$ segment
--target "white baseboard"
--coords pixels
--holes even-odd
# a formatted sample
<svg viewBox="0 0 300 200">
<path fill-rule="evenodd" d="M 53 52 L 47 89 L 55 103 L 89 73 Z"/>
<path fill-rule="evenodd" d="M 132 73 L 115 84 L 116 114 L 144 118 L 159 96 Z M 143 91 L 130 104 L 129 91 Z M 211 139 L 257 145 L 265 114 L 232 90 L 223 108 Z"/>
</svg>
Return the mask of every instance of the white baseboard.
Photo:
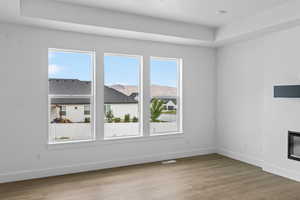
<svg viewBox="0 0 300 200">
<path fill-rule="evenodd" d="M 262 167 L 262 162 L 263 164 L 262 160 L 255 158 L 251 156 L 245 155 L 241 153 L 234 152 L 226 149 L 218 149 L 217 152 L 222 155 L 226 156 L 233 159 L 237 160 L 253 165 L 260 167 Z"/>
<path fill-rule="evenodd" d="M 216 153 L 216 148 L 208 148 L 206 149 L 197 149 L 189 151 L 181 152 L 174 152 L 165 154 L 153 155 L 149 155 L 142 157 L 133 157 L 128 159 L 118 160 L 113 160 L 101 162 L 83 163 L 85 164 L 64 166 L 55 168 L 51 168 L 34 170 L 27 170 L 15 172 L 7 173 L 0 174 L 0 183 L 10 182 L 24 180 L 54 176 L 68 174 L 97 170 L 110 168 L 117 167 L 133 165 L 138 164 L 147 163 L 165 160 L 172 159 L 188 157 L 194 156 L 201 155 Z"/>
<path fill-rule="evenodd" d="M 289 170 L 279 167 L 269 164 L 264 163 L 263 168 L 264 171 L 280 176 L 297 181 L 298 182 L 300 182 L 300 172 L 291 170 Z"/>
<path fill-rule="evenodd" d="M 245 155 L 224 149 L 218 149 L 217 152 L 222 155 L 238 160 L 257 166 L 262 168 L 262 170 L 270 173 L 290 179 L 300 182 L 300 172 L 296 171 L 289 170 L 282 168 L 276 166 L 271 164 L 267 164 L 267 163 L 260 160 L 247 155 Z"/>
</svg>

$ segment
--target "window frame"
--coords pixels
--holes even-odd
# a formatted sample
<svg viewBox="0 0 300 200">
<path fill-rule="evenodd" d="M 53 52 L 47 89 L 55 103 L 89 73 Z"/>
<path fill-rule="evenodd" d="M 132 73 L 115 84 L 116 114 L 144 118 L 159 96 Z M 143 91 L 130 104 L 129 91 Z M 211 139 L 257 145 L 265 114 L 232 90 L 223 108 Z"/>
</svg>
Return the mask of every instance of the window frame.
<svg viewBox="0 0 300 200">
<path fill-rule="evenodd" d="M 56 149 L 57 146 L 62 148 L 70 146 L 71 147 L 75 144 L 81 146 L 80 143 L 87 143 L 82 145 L 103 144 L 101 145 L 107 144 L 140 141 L 155 141 L 165 139 L 170 139 L 183 138 L 183 86 L 183 58 L 156 56 L 152 56 L 148 54 L 144 55 L 120 53 L 101 52 L 99 56 L 95 50 L 79 50 L 55 48 L 48 48 L 48 58 L 47 69 L 49 67 L 49 53 L 52 52 L 81 53 L 90 54 L 92 59 L 91 66 L 91 95 L 49 95 L 49 71 L 47 70 L 47 87 L 48 123 L 48 132 L 47 141 L 48 147 Z M 135 136 L 117 137 L 105 137 L 104 128 L 103 108 L 104 104 L 104 95 L 103 91 L 105 83 L 104 70 L 105 70 L 104 61 L 105 56 L 123 56 L 137 58 L 139 59 L 139 96 L 138 100 L 139 120 L 139 135 Z M 177 108 L 178 116 L 177 120 L 178 130 L 158 133 L 154 134 L 150 134 L 150 118 L 149 111 L 150 113 L 151 87 L 151 59 L 168 60 L 175 60 L 177 64 L 177 91 L 178 95 L 177 102 Z M 70 98 L 80 97 L 90 98 L 90 103 L 91 135 L 92 135 L 91 139 L 83 140 L 73 140 L 67 141 L 51 142 L 50 133 L 50 126 L 51 122 L 50 120 L 51 98 L 53 97 Z M 96 60 L 101 64 L 96 67 Z"/>
<path fill-rule="evenodd" d="M 96 87 L 95 89 L 96 81 L 96 52 L 95 50 L 91 51 L 82 50 L 68 49 L 52 48 L 48 48 L 47 67 L 47 99 L 48 99 L 47 103 L 48 107 L 48 119 L 47 117 L 48 123 L 48 139 L 47 143 L 50 145 L 63 144 L 73 143 L 88 142 L 96 141 L 96 110 L 96 103 L 95 105 L 96 99 L 95 101 L 96 95 Z M 51 53 L 52 52 L 73 53 L 81 53 L 89 55 L 91 58 L 91 69 L 90 67 L 91 73 L 91 94 L 89 95 L 53 95 L 49 94 L 49 53 Z M 55 141 L 55 139 L 51 138 L 50 130 L 51 120 L 51 99 L 54 98 L 89 98 L 90 100 L 90 112 L 91 134 L 91 139 L 78 140 L 58 141 L 60 142 Z"/>
<path fill-rule="evenodd" d="M 104 126 L 105 122 L 103 117 L 103 136 L 101 139 L 106 141 L 113 140 L 121 140 L 133 138 L 140 138 L 145 136 L 144 127 L 143 129 L 144 123 L 144 105 L 143 101 L 144 97 L 144 92 L 143 88 L 144 82 L 143 76 L 144 78 L 144 56 L 135 54 L 116 53 L 108 52 L 104 52 L 103 55 L 103 82 L 102 87 L 104 90 L 105 82 L 105 66 L 104 59 L 105 61 L 105 56 L 120 56 L 132 58 L 135 58 L 139 60 L 139 64 L 138 75 L 139 75 L 138 80 L 138 109 L 139 129 L 138 127 L 139 132 L 138 135 L 127 136 L 115 137 L 106 137 L 105 135 Z M 106 105 L 104 101 L 104 93 L 103 95 L 103 103 L 102 107 Z"/>
<path fill-rule="evenodd" d="M 149 134 L 151 137 L 160 136 L 164 136 L 178 134 L 183 134 L 183 100 L 182 90 L 183 66 L 183 59 L 181 58 L 168 57 L 154 56 L 150 56 L 149 61 L 149 87 L 151 88 L 151 60 L 153 59 L 163 61 L 176 61 L 177 65 L 177 91 L 177 106 L 176 110 L 178 114 L 177 115 L 177 131 L 168 131 L 151 134 L 150 127 L 150 119 L 149 122 Z M 151 89 L 149 91 L 150 94 L 149 95 L 151 99 Z M 148 107 L 149 109 L 150 107 L 150 102 Z"/>
</svg>

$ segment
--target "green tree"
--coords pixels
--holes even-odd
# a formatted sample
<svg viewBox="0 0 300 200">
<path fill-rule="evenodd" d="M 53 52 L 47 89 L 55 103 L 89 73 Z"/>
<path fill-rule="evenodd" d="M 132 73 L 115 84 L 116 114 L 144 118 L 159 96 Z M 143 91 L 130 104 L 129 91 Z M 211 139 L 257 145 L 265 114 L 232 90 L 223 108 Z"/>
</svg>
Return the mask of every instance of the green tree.
<svg viewBox="0 0 300 200">
<path fill-rule="evenodd" d="M 159 122 L 158 118 L 159 118 L 162 113 L 162 112 L 164 108 L 164 103 L 163 101 L 156 98 L 154 98 L 151 103 L 151 109 L 150 107 L 151 115 L 151 121 L 154 122 Z"/>
<path fill-rule="evenodd" d="M 134 116 L 132 119 L 132 122 L 138 122 L 138 118 Z"/>
<path fill-rule="evenodd" d="M 112 110 L 108 110 L 105 114 L 106 119 L 108 123 L 112 123 L 113 121 L 114 116 Z"/>
</svg>

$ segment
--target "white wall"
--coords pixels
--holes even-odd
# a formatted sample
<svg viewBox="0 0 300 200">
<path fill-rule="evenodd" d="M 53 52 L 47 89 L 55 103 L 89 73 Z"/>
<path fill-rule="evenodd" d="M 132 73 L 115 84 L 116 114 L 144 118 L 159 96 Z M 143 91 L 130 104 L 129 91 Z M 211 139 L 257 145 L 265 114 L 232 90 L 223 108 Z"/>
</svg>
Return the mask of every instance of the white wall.
<svg viewBox="0 0 300 200">
<path fill-rule="evenodd" d="M 1 110 L 0 120 L 1 124 L 0 155 L 1 160 L 0 169 L 0 182 L 81 171 L 172 158 L 214 152 L 215 145 L 214 141 L 215 109 L 215 50 L 210 48 L 191 47 L 123 39 L 100 37 L 75 33 L 39 29 L 14 25 L 0 24 L 0 66 L 1 104 L 5 105 Z M 70 144 L 55 146 L 48 146 L 47 97 L 48 86 L 47 67 L 47 51 L 49 47 L 70 49 L 97 50 L 97 77 L 101 77 L 96 82 L 102 82 L 103 52 L 123 53 L 148 56 L 182 57 L 184 62 L 183 77 L 183 117 L 184 135 L 166 136 L 117 141 L 100 141 L 82 144 Z M 103 135 L 102 114 L 97 119 L 97 135 Z M 96 100 L 99 104 L 103 104 L 103 88 L 98 86 Z M 103 105 L 96 108 L 97 113 L 103 113 Z"/>
<path fill-rule="evenodd" d="M 257 43 L 245 43 L 223 47 L 218 50 L 218 57 L 217 78 L 218 82 L 217 87 L 217 136 L 218 146 L 220 153 L 233 154 L 237 158 L 254 163 L 258 164 L 261 159 L 261 135 L 263 107 L 263 66 L 262 59 L 257 58 L 261 52 L 257 49 Z"/>
<path fill-rule="evenodd" d="M 267 35 L 260 38 L 227 46 L 219 49 L 218 54 L 218 93 L 217 130 L 219 147 L 220 152 L 251 163 L 261 165 L 263 169 L 268 171 L 300 181 L 300 166 L 299 162 L 287 159 L 287 131 L 290 130 L 300 131 L 300 99 L 273 99 L 273 86 L 277 84 L 300 84 L 300 58 L 299 60 L 300 44 L 299 36 L 300 32 L 300 27 L 299 27 Z"/>
</svg>

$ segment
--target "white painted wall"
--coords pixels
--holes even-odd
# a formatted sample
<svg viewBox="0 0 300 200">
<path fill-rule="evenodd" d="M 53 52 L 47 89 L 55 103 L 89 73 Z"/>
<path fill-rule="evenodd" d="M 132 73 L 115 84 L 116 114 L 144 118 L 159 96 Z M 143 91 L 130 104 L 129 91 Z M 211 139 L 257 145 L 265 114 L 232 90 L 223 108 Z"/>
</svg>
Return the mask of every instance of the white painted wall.
<svg viewBox="0 0 300 200">
<path fill-rule="evenodd" d="M 239 44 L 225 47 L 218 49 L 218 63 L 217 72 L 218 76 L 217 93 L 217 137 L 219 152 L 229 154 L 234 154 L 235 158 L 244 157 L 241 159 L 254 163 L 258 163 L 261 159 L 261 137 L 263 106 L 263 60 L 257 58 L 261 52 L 257 49 L 259 44 L 245 43 L 247 44 Z"/>
<path fill-rule="evenodd" d="M 67 32 L 46 30 L 15 25 L 0 24 L 0 67 L 1 103 L 6 106 L 1 109 L 0 120 L 1 124 L 0 145 L 0 182 L 74 172 L 138 163 L 213 152 L 215 148 L 214 138 L 215 112 L 215 50 L 210 48 L 193 47 L 115 38 L 103 37 Z M 183 57 L 183 121 L 184 135 L 163 136 L 117 141 L 100 141 L 82 144 L 70 144 L 55 146 L 48 146 L 47 95 L 48 88 L 47 65 L 48 47 L 55 48 L 90 50 L 97 50 L 97 59 L 96 57 L 98 83 L 103 81 L 102 65 L 104 52 L 123 53 L 146 56 L 175 57 Z M 101 114 L 97 119 L 96 135 L 103 135 L 103 126 L 101 122 L 103 115 Z M 103 87 L 98 87 L 96 98 L 98 105 L 103 105 Z M 103 113 L 103 106 L 96 106 L 96 113 Z"/>
<path fill-rule="evenodd" d="M 227 46 L 219 49 L 218 54 L 218 109 L 217 114 L 218 118 L 217 123 L 218 141 L 221 152 L 236 158 L 248 161 L 254 164 L 260 164 L 259 160 L 262 160 L 261 166 L 265 170 L 300 181 L 300 165 L 298 161 L 287 160 L 287 131 L 290 130 L 300 131 L 300 99 L 273 99 L 273 85 L 280 84 L 300 84 L 300 61 L 299 57 L 300 47 L 299 37 L 300 31 L 299 27 L 267 35 L 260 38 Z"/>
</svg>

